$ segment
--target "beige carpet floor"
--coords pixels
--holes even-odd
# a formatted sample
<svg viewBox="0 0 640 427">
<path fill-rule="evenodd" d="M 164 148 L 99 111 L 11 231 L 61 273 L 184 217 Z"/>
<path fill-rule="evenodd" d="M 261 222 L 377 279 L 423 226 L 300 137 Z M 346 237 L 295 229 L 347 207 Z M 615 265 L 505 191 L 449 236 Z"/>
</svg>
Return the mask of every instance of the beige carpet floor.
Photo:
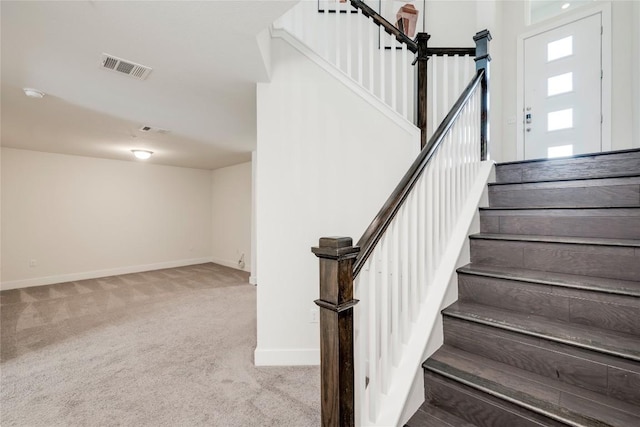
<svg viewBox="0 0 640 427">
<path fill-rule="evenodd" d="M 1 344 L 1 390 L 0 423 L 3 427 L 18 426 L 314 426 L 320 425 L 319 372 L 318 367 L 254 367 L 253 356 L 256 340 L 256 288 L 248 284 L 247 274 L 213 264 L 201 265 L 0 292 Z"/>
</svg>

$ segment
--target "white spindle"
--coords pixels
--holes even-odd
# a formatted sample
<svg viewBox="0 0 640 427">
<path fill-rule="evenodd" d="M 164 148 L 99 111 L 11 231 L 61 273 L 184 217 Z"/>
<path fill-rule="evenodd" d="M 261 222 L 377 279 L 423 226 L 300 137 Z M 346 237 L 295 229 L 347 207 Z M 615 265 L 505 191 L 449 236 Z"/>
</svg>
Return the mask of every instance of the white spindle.
<svg viewBox="0 0 640 427">
<path fill-rule="evenodd" d="M 392 338 L 391 343 L 391 356 L 390 363 L 395 366 L 399 364 L 400 358 L 400 353 L 402 341 L 401 322 L 401 309 L 402 305 L 401 296 L 401 289 L 402 285 L 401 276 L 401 230 L 403 219 L 403 215 L 399 212 L 398 220 L 392 224 L 392 246 L 391 255 L 393 268 L 390 282 L 391 294 L 391 308 L 392 312 L 391 321 Z"/>
<path fill-rule="evenodd" d="M 342 26 L 340 21 L 334 20 L 335 27 L 334 31 L 335 37 L 335 42 L 333 48 L 335 52 L 335 58 L 334 62 L 335 66 L 339 69 L 341 68 L 341 49 L 343 42 L 341 39 L 341 32 L 340 30 Z M 340 4 L 336 3 L 335 7 L 337 12 L 333 15 L 339 19 L 340 19 L 339 9 L 339 5 Z"/>
<path fill-rule="evenodd" d="M 409 68 L 408 57 L 408 52 L 407 45 L 403 43 L 402 46 L 401 69 L 402 81 L 402 86 L 401 90 L 402 98 L 402 109 L 401 114 L 406 118 L 409 109 L 408 106 L 409 101 L 408 90 L 408 72 Z"/>
<path fill-rule="evenodd" d="M 357 47 L 357 68 L 358 72 L 357 76 L 357 80 L 360 85 L 363 85 L 363 42 L 362 25 L 364 18 L 361 9 L 357 9 L 357 35 L 356 39 Z"/>
<path fill-rule="evenodd" d="M 438 71 L 439 57 L 434 55 L 431 59 L 432 63 L 432 93 L 431 97 L 432 101 L 432 111 L 431 115 L 432 119 L 432 131 L 435 133 L 439 123 L 438 116 L 438 90 L 439 86 Z"/>
<path fill-rule="evenodd" d="M 417 232 L 418 240 L 418 257 L 417 261 L 418 269 L 418 280 L 419 286 L 417 294 L 418 294 L 419 301 L 422 301 L 426 295 L 426 215 L 425 211 L 426 205 L 426 199 L 425 180 L 423 175 L 418 182 L 416 190 L 417 194 L 418 212 L 417 211 L 418 219 L 417 217 L 418 228 Z"/>
<path fill-rule="evenodd" d="M 378 68 L 380 77 L 379 82 L 379 97 L 382 101 L 386 103 L 385 92 L 385 87 L 386 83 L 385 78 L 385 66 L 386 64 L 385 59 L 386 47 L 385 49 L 386 37 L 386 32 L 381 31 L 380 37 L 379 60 Z"/>
<path fill-rule="evenodd" d="M 378 322 L 377 310 L 378 298 L 377 288 L 378 284 L 376 270 L 377 272 L 377 257 L 373 254 L 371 255 L 369 284 L 370 288 L 368 307 L 368 323 L 366 327 L 369 328 L 368 335 L 368 351 L 369 373 L 369 382 L 368 386 L 370 395 L 369 406 L 369 413 L 368 415 L 370 419 L 375 419 L 377 410 L 376 404 L 377 400 L 378 390 Z"/>
<path fill-rule="evenodd" d="M 351 77 L 353 77 L 352 70 L 352 15 L 351 10 L 347 10 L 346 17 L 346 73 Z"/>
<path fill-rule="evenodd" d="M 408 339 L 410 321 L 410 317 L 409 300 L 410 302 L 409 285 L 410 269 L 409 265 L 410 243 L 409 234 L 410 236 L 409 212 L 408 205 L 405 203 L 402 208 L 402 222 L 401 233 L 402 237 L 401 248 L 402 270 L 401 276 L 402 290 L 402 314 L 401 318 L 402 326 L 402 342 L 405 343 Z"/>
<path fill-rule="evenodd" d="M 389 270 L 388 237 L 388 233 L 380 240 L 380 255 L 381 259 L 379 271 L 380 295 L 380 308 L 379 312 L 380 324 L 380 365 L 381 369 L 380 376 L 380 389 L 382 393 L 387 393 L 388 387 L 389 370 L 387 368 L 389 357 L 389 308 L 390 304 L 389 297 Z"/>
<path fill-rule="evenodd" d="M 392 42 L 391 47 L 392 45 L 391 58 L 391 75 L 390 79 L 391 85 L 391 107 L 397 112 L 397 76 L 396 78 L 397 66 L 396 64 L 397 60 L 397 55 L 396 42 L 394 36 L 389 36 Z"/>
<path fill-rule="evenodd" d="M 374 94 L 374 37 L 377 33 L 377 26 L 373 22 L 368 20 L 368 35 L 369 47 L 368 51 L 369 65 L 369 83 L 368 87 L 370 92 Z M 374 32 L 374 28 L 376 29 Z"/>
</svg>

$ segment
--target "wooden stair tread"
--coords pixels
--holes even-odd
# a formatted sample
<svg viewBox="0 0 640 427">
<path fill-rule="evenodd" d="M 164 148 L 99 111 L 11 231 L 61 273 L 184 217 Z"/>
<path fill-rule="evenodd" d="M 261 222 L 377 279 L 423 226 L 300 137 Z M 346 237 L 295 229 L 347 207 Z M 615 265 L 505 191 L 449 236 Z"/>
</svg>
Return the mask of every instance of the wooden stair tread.
<svg viewBox="0 0 640 427">
<path fill-rule="evenodd" d="M 509 207 L 494 206 L 490 207 L 479 207 L 481 213 L 496 214 L 514 213 L 518 215 L 529 214 L 536 214 L 538 213 L 550 216 L 559 215 L 563 215 L 569 212 L 584 216 L 592 216 L 600 214 L 603 216 L 609 216 L 617 214 L 624 215 L 630 214 L 635 215 L 640 214 L 640 206 L 626 206 L 622 207 L 618 206 L 587 206 L 583 207 L 579 206 L 565 206 L 541 207 L 529 206 Z"/>
<path fill-rule="evenodd" d="M 596 158 L 603 159 L 621 155 L 628 157 L 627 155 L 640 154 L 640 149 L 636 148 L 617 150 L 602 152 L 579 154 L 568 157 L 556 158 L 544 158 L 520 160 L 496 163 L 496 166 L 517 165 L 537 164 L 541 163 L 550 164 L 565 164 L 572 161 L 587 158 Z"/>
<path fill-rule="evenodd" d="M 631 360 L 640 361 L 640 337 L 624 333 L 550 319 L 545 317 L 514 312 L 477 304 L 456 302 L 443 311 L 444 315 L 537 337 L 620 357 Z"/>
<path fill-rule="evenodd" d="M 632 185 L 640 183 L 640 176 L 636 170 L 628 174 L 611 176 L 595 177 L 588 177 L 566 178 L 554 179 L 536 180 L 516 182 L 494 182 L 488 184 L 489 188 L 494 188 L 533 189 L 562 188 L 571 188 L 590 187 L 624 185 Z"/>
<path fill-rule="evenodd" d="M 640 240 L 636 239 L 613 239 L 586 237 L 554 236 L 526 235 L 481 233 L 468 236 L 471 239 L 494 240 L 531 242 L 548 243 L 575 244 L 580 245 L 609 246 L 628 247 L 632 247 L 636 248 L 640 247 Z"/>
<path fill-rule="evenodd" d="M 550 418 L 572 426 L 594 427 L 609 426 L 629 427 L 640 425 L 640 417 L 633 407 L 605 396 L 592 394 L 587 396 L 581 389 L 565 384 L 495 361 L 445 345 L 422 364 L 424 368 L 441 376 L 512 403 Z"/>
<path fill-rule="evenodd" d="M 405 427 L 476 427 L 475 425 L 471 424 L 466 421 L 459 418 L 449 412 L 432 405 L 423 405 L 411 418 L 405 425 Z"/>
<path fill-rule="evenodd" d="M 458 273 L 472 275 L 525 282 L 600 292 L 636 297 L 640 297 L 640 281 L 631 281 L 619 279 L 603 278 L 593 276 L 575 275 L 571 274 L 541 271 L 510 267 L 489 266 L 474 264 L 468 264 L 457 269 Z"/>
</svg>

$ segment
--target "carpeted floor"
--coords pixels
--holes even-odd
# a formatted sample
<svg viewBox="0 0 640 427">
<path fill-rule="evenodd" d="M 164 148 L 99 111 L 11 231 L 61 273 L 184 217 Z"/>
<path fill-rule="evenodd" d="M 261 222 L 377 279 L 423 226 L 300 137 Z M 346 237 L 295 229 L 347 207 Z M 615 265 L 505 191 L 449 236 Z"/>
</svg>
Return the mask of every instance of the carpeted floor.
<svg viewBox="0 0 640 427">
<path fill-rule="evenodd" d="M 0 292 L 1 342 L 1 393 L 0 422 L 2 426 L 314 426 L 320 425 L 319 372 L 318 367 L 254 367 L 253 359 L 256 337 L 256 288 L 248 284 L 248 274 L 213 264 L 201 265 Z"/>
</svg>

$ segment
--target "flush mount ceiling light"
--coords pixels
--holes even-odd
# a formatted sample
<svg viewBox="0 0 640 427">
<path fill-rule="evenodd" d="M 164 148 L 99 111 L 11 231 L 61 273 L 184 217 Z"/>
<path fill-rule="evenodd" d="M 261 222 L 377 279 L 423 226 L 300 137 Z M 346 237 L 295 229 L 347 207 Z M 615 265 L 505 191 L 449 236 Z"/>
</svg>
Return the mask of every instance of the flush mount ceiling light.
<svg viewBox="0 0 640 427">
<path fill-rule="evenodd" d="M 40 99 L 44 97 L 45 93 L 36 89 L 30 88 L 23 88 L 23 90 L 26 96 L 32 98 Z"/>
<path fill-rule="evenodd" d="M 153 151 L 133 149 L 135 150 L 131 150 L 134 155 L 137 159 L 144 160 L 146 160 L 150 158 L 153 153 Z"/>
<path fill-rule="evenodd" d="M 561 7 L 563 10 L 568 8 L 570 7 L 570 3 L 564 3 Z"/>
</svg>

